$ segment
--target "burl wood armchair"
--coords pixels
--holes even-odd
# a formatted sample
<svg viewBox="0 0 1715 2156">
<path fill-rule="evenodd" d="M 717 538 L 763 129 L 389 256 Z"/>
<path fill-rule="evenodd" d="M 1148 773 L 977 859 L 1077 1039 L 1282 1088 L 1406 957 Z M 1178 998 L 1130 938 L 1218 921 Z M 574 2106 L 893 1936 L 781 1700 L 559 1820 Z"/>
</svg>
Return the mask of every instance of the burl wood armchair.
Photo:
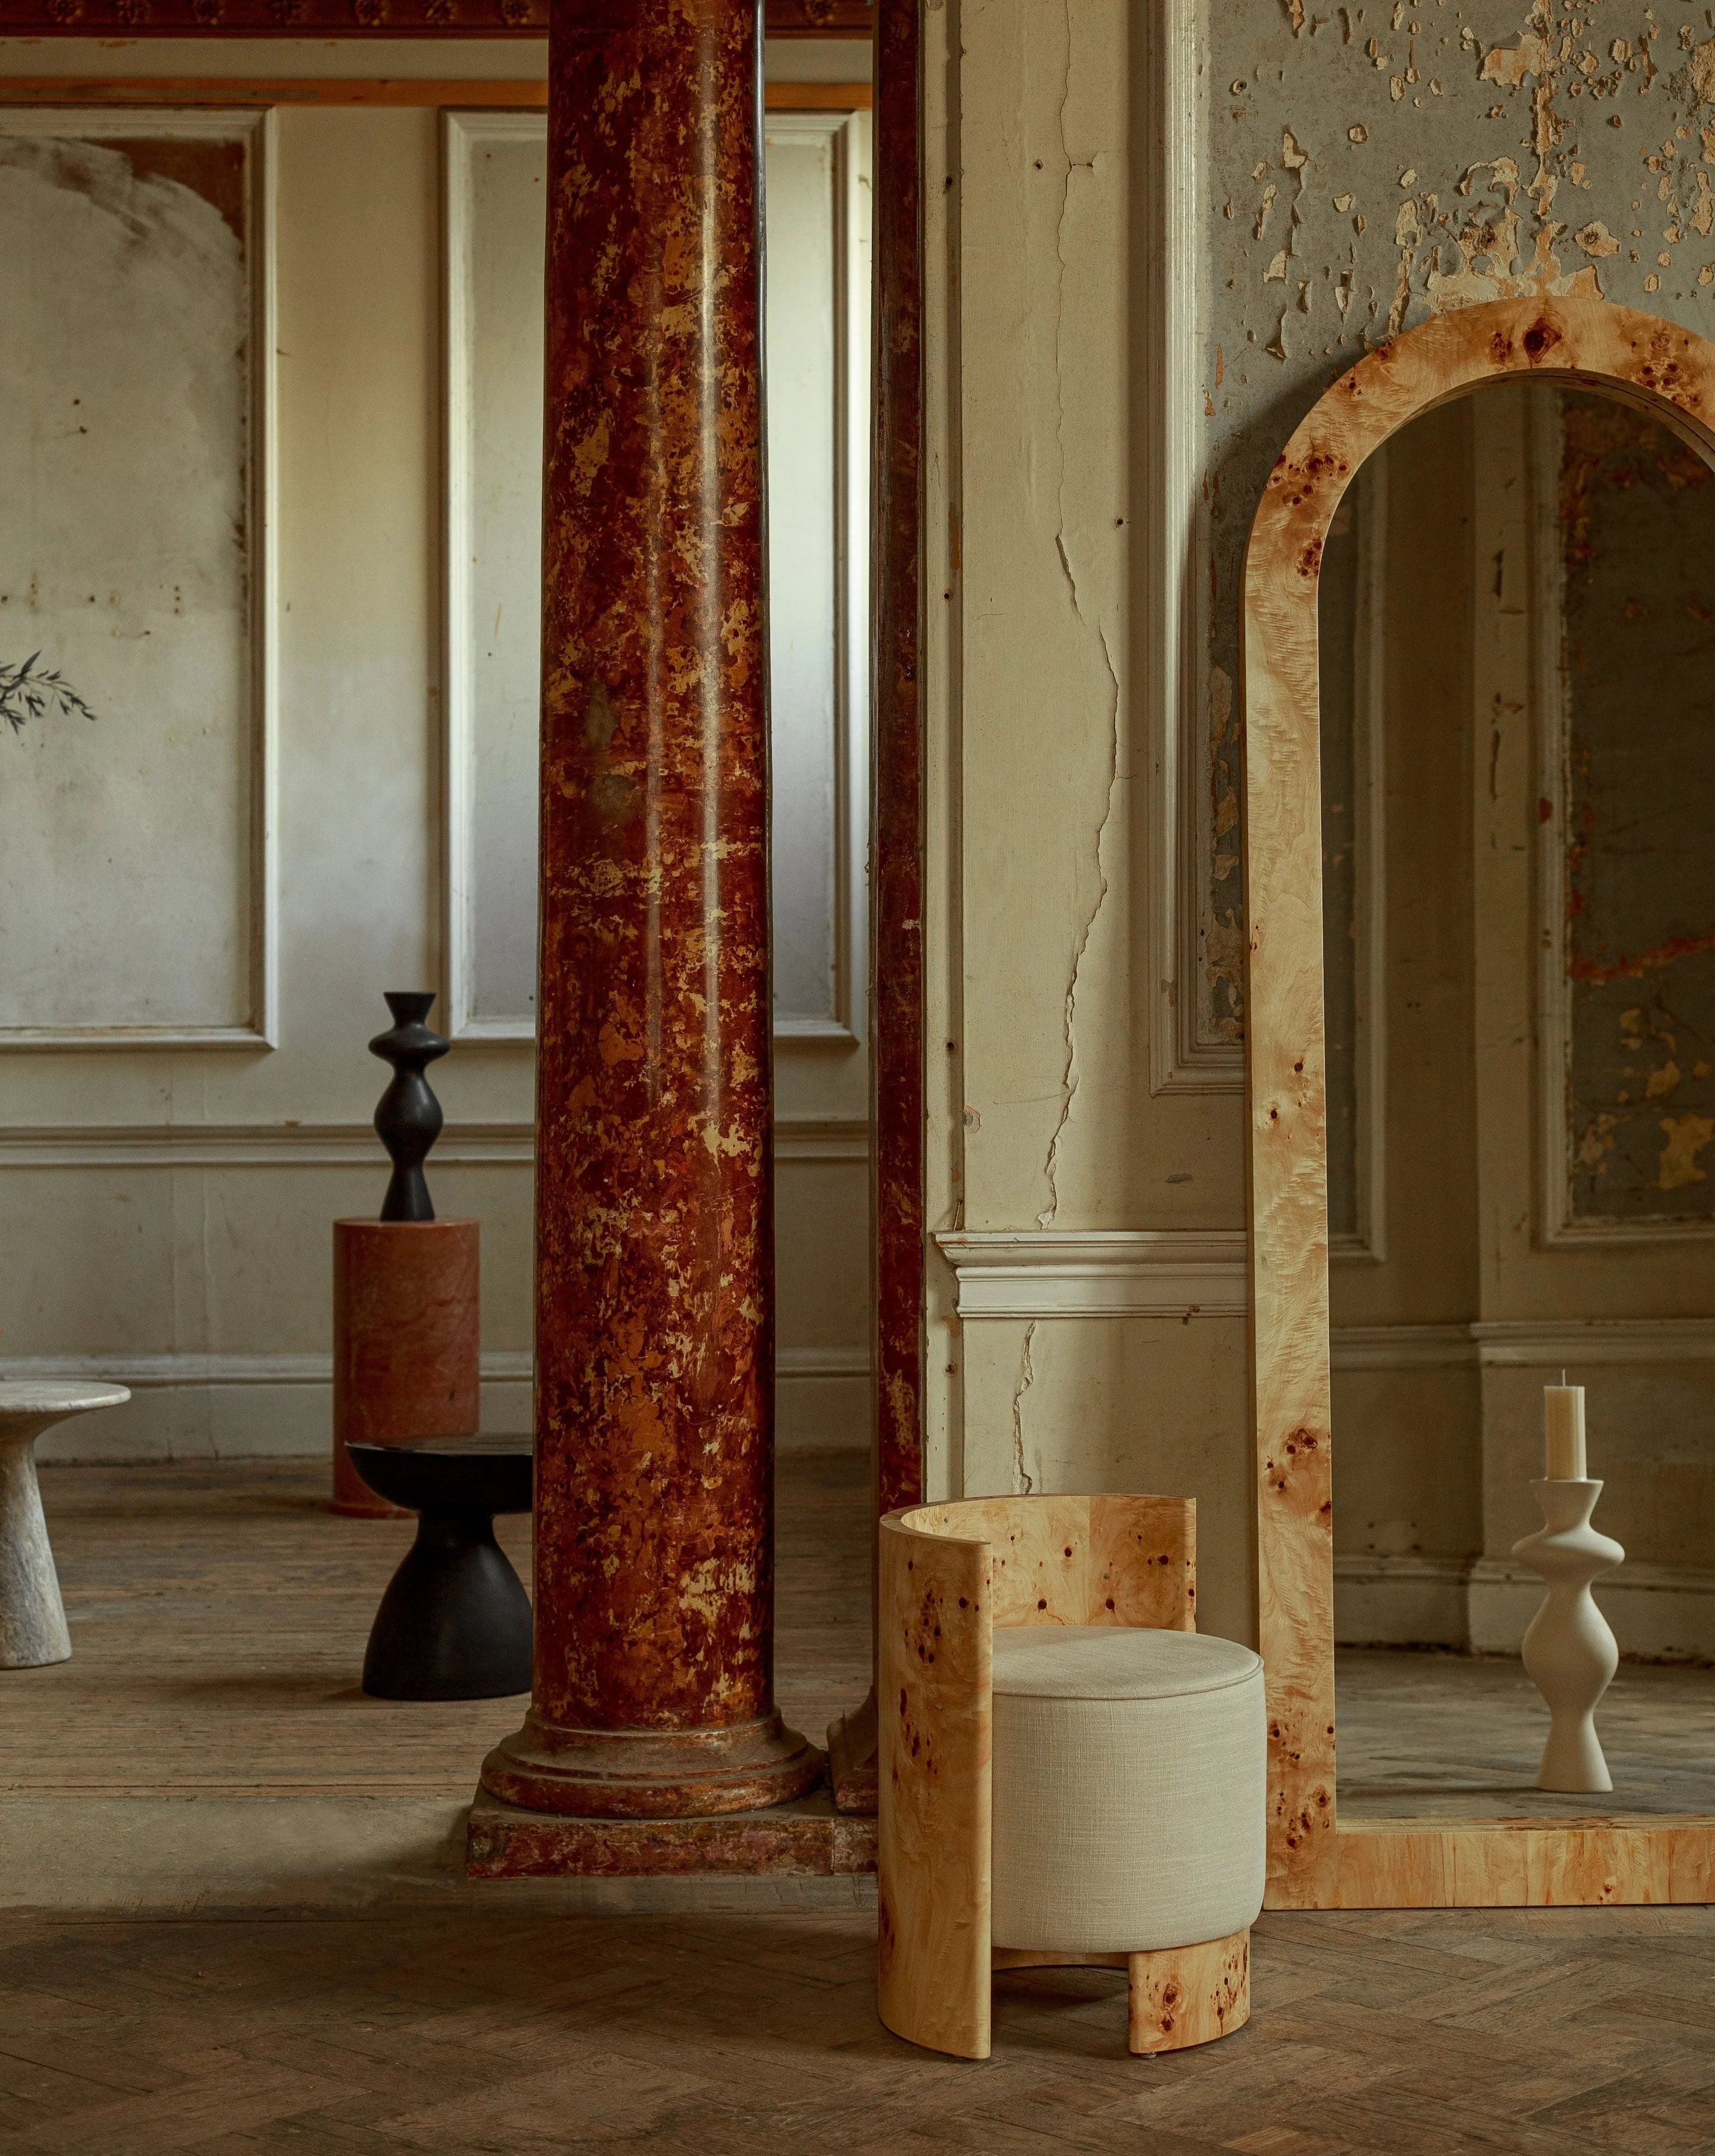
<svg viewBox="0 0 1715 2156">
<path fill-rule="evenodd" d="M 1131 2050 L 1151 2054 L 1211 2040 L 1249 2018 L 1249 1929 L 1261 1906 L 1265 1871 L 1265 1714 L 1261 1661 L 1247 1647 L 1195 1633 L 1195 1501 L 1159 1496 L 1051 1496 L 981 1499 L 892 1512 L 881 1522 L 878 1619 L 880 1646 L 879 2002 L 883 2023 L 908 2041 L 961 2056 L 988 2056 L 992 1972 L 1041 1965 L 1108 1965 L 1127 1969 Z"/>
</svg>

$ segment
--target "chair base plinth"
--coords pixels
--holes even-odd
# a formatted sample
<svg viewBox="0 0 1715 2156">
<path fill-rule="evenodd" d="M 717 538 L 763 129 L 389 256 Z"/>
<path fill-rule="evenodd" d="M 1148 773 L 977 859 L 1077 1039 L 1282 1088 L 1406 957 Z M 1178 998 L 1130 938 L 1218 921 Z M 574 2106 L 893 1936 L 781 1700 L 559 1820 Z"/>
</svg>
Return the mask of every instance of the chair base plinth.
<svg viewBox="0 0 1715 2156">
<path fill-rule="evenodd" d="M 1124 1967 L 1128 1977 L 1128 2046 L 1133 2055 L 1151 2056 L 1206 2043 L 1235 2032 L 1250 2017 L 1249 1928 L 1206 1943 L 1142 1953 L 1057 1951 L 993 1948 L 992 1967 L 995 1972 L 1040 1967 Z"/>
</svg>

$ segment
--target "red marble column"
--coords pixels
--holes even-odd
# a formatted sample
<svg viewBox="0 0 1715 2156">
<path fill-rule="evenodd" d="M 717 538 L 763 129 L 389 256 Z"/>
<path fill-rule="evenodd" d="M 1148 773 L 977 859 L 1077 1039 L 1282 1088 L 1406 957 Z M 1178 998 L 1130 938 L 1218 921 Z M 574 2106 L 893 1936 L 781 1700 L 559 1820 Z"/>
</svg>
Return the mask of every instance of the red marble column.
<svg viewBox="0 0 1715 2156">
<path fill-rule="evenodd" d="M 772 1700 L 773 1263 L 759 198 L 760 50 L 756 0 L 554 0 L 551 42 L 537 1235 L 536 1681 L 526 1725 L 485 1763 L 483 1786 L 502 1802 L 573 1815 L 655 1818 L 748 1809 L 790 1799 L 816 1783 L 821 1756 L 783 1724 Z"/>
</svg>

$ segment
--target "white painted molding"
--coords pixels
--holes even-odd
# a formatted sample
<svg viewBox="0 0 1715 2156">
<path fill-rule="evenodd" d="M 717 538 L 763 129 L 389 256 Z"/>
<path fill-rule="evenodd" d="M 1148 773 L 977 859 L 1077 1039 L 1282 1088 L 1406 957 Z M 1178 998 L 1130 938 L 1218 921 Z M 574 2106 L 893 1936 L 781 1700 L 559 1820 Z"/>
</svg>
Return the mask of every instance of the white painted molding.
<svg viewBox="0 0 1715 2156">
<path fill-rule="evenodd" d="M 1246 1243 L 1242 1231 L 1174 1230 L 1102 1232 L 993 1230 L 938 1234 L 932 1240 L 954 1272 L 960 1317 L 1024 1319 L 1245 1315 L 1247 1306 Z M 1528 1321 L 1343 1327 L 1330 1332 L 1332 1367 L 1340 1372 L 1461 1367 L 1521 1368 L 1663 1364 L 1715 1359 L 1715 1317 Z"/>
<path fill-rule="evenodd" d="M 1245 1238 L 1242 1231 L 1115 1231 L 1112 1232 L 1001 1231 L 938 1235 L 934 1240 L 956 1274 L 958 1313 L 962 1318 L 1241 1317 L 1247 1307 Z"/>
<path fill-rule="evenodd" d="M 250 445 L 244 510 L 254 545 L 249 564 L 249 1019 L 231 1025 L 111 1025 L 0 1028 L 0 1050 L 272 1049 L 279 1044 L 278 692 L 278 447 L 275 174 L 277 130 L 274 111 L 194 110 L 170 107 L 101 110 L 10 108 L 3 117 L 6 133 L 69 136 L 80 140 L 197 137 L 246 143 L 245 239 L 250 281 L 249 434 Z"/>
<path fill-rule="evenodd" d="M 867 1122 L 844 1118 L 777 1118 L 774 1127 L 776 1161 L 868 1161 L 870 1150 L 870 1130 Z"/>
<path fill-rule="evenodd" d="M 827 142 L 833 167 L 835 624 L 834 787 L 833 995 L 829 1014 L 775 1014 L 773 1029 L 774 1040 L 814 1049 L 851 1049 L 862 1044 L 866 1029 L 870 747 L 870 446 L 871 236 L 871 116 L 867 112 L 771 112 L 764 117 L 764 138 L 807 138 Z"/>
<path fill-rule="evenodd" d="M 1569 1371 L 1616 1365 L 1670 1364 L 1715 1359 L 1715 1318 L 1648 1319 L 1587 1321 L 1513 1321 L 1439 1325 L 1342 1327 L 1330 1332 L 1332 1365 L 1336 1372 L 1390 1371 L 1435 1368 L 1567 1368 Z"/>
<path fill-rule="evenodd" d="M 533 1013 L 479 1017 L 475 1014 L 475 796 L 476 680 L 472 594 L 474 476 L 471 439 L 471 185 L 473 158 L 483 143 L 546 141 L 546 115 L 523 111 L 445 112 L 442 114 L 444 575 L 444 886 L 447 1031 L 453 1041 L 534 1042 Z"/>
<path fill-rule="evenodd" d="M 370 1124 L 212 1125 L 0 1127 L 0 1168 L 293 1167 L 384 1167 L 385 1152 Z M 530 1165 L 535 1153 L 532 1123 L 472 1122 L 447 1124 L 432 1156 L 431 1167 L 499 1163 Z M 776 1163 L 866 1161 L 870 1149 L 868 1125 L 861 1121 L 830 1118 L 780 1118 L 775 1123 Z"/>
<path fill-rule="evenodd" d="M 1471 1327 L 1481 1363 L 1487 1367 L 1566 1366 L 1571 1372 L 1587 1365 L 1665 1363 L 1715 1359 L 1715 1318 L 1645 1318 L 1589 1321 L 1476 1322 Z"/>
<path fill-rule="evenodd" d="M 1389 1325 L 1334 1328 L 1330 1332 L 1331 1364 L 1335 1372 L 1476 1366 L 1478 1360 L 1477 1348 L 1468 1324 Z"/>
</svg>

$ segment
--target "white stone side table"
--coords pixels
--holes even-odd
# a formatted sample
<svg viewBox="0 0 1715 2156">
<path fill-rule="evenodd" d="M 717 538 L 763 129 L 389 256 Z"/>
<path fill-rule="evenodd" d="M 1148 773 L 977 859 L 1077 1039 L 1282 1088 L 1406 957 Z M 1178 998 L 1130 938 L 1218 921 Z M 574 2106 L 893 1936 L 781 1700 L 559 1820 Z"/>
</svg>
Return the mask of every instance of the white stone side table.
<svg viewBox="0 0 1715 2156">
<path fill-rule="evenodd" d="M 63 1661 L 71 1656 L 69 1636 L 40 1498 L 33 1450 L 36 1438 L 61 1421 L 87 1410 L 123 1404 L 131 1396 L 125 1387 L 67 1380 L 0 1383 L 0 1669 L 30 1668 Z"/>
</svg>

